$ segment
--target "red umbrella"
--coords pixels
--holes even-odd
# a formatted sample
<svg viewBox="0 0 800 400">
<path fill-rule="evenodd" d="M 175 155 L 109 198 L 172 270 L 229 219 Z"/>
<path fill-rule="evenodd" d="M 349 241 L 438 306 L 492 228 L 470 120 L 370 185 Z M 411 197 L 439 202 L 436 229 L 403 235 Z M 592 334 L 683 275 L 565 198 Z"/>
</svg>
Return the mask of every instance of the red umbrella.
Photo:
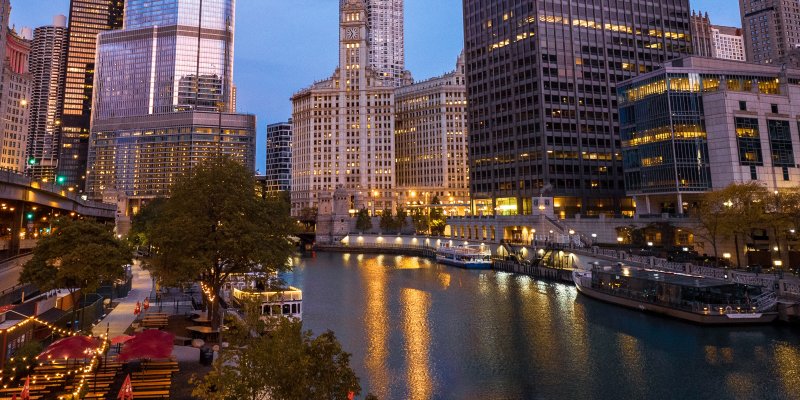
<svg viewBox="0 0 800 400">
<path fill-rule="evenodd" d="M 133 390 L 131 382 L 130 374 L 128 374 L 121 388 L 117 398 L 119 400 L 134 400 L 133 394 Z"/>
<path fill-rule="evenodd" d="M 99 341 L 95 338 L 84 336 L 72 336 L 67 338 L 61 339 L 53 343 L 43 352 L 38 357 L 39 359 L 48 358 L 58 358 L 83 359 L 91 357 L 91 352 L 99 347 Z"/>
<path fill-rule="evenodd" d="M 164 359 L 170 357 L 174 346 L 174 335 L 170 333 L 157 330 L 145 330 L 126 342 L 119 356 L 119 361 L 127 361 L 133 359 Z"/>
<path fill-rule="evenodd" d="M 126 335 L 121 335 L 115 337 L 111 339 L 111 345 L 115 345 L 122 344 L 134 338 L 134 336 Z"/>
</svg>

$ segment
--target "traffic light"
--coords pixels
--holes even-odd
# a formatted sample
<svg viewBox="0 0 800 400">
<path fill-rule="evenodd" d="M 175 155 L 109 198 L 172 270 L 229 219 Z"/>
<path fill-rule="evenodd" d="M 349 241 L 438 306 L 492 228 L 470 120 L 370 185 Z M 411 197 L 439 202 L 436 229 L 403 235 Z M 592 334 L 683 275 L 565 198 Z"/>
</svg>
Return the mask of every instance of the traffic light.
<svg viewBox="0 0 800 400">
<path fill-rule="evenodd" d="M 26 218 L 29 220 L 33 220 L 35 215 L 34 214 L 33 212 L 30 212 L 26 213 Z"/>
<path fill-rule="evenodd" d="M 36 163 L 36 159 L 34 158 L 29 158 L 28 163 L 30 165 L 35 165 Z"/>
<path fill-rule="evenodd" d="M 56 183 L 60 185 L 66 183 L 66 177 L 64 176 L 57 176 L 56 179 Z"/>
</svg>

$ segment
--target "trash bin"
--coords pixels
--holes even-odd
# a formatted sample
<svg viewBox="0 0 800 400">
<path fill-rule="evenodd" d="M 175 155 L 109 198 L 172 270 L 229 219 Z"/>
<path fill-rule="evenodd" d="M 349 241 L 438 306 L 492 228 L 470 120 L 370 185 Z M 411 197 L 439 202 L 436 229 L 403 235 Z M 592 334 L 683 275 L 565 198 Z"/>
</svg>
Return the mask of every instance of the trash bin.
<svg viewBox="0 0 800 400">
<path fill-rule="evenodd" d="M 214 356 L 214 351 L 210 348 L 207 347 L 200 349 L 200 354 L 199 363 L 202 365 L 208 366 L 212 365 Z"/>
</svg>

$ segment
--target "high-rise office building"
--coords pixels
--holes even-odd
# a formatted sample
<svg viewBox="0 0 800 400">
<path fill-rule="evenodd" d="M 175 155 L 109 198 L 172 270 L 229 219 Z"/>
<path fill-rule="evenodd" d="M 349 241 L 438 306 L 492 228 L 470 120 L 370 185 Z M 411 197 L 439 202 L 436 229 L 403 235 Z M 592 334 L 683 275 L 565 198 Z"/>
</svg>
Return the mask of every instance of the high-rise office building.
<svg viewBox="0 0 800 400">
<path fill-rule="evenodd" d="M 266 158 L 265 181 L 265 189 L 267 193 L 273 193 L 281 191 L 288 192 L 291 190 L 292 152 L 292 118 L 287 122 L 277 123 L 268 125 L 266 139 Z"/>
<path fill-rule="evenodd" d="M 459 56 L 455 70 L 445 75 L 398 88 L 395 94 L 395 113 L 396 185 L 407 203 L 430 205 L 434 198 L 438 198 L 441 204 L 453 206 L 468 204 L 469 199 L 466 83 L 464 72 L 463 56 Z"/>
<path fill-rule="evenodd" d="M 13 30 L 7 28 L 5 58 L 2 69 L 2 91 L 0 95 L 0 139 L 0 168 L 23 173 L 26 163 L 26 152 L 29 124 L 32 77 L 29 70 L 29 61 L 31 49 L 31 37 L 24 37 Z M 25 34 L 30 34 L 30 30 L 24 28 Z"/>
<path fill-rule="evenodd" d="M 53 25 L 35 28 L 31 49 L 30 66 L 33 81 L 31 91 L 29 132 L 28 136 L 26 174 L 34 178 L 52 182 L 56 180 L 56 174 L 58 166 L 59 138 L 61 119 L 61 112 L 59 105 L 63 102 L 64 88 L 62 84 L 66 70 L 67 36 L 66 17 L 61 15 L 54 18 Z"/>
<path fill-rule="evenodd" d="M 405 69 L 404 36 L 404 0 L 367 0 L 367 38 L 369 65 L 381 76 L 392 80 L 396 86 L 401 86 L 407 79 L 408 73 Z"/>
<path fill-rule="evenodd" d="M 128 197 L 130 210 L 135 210 L 139 202 L 158 196 L 167 196 L 176 176 L 213 155 L 228 155 L 255 171 L 255 116 L 232 113 L 232 95 L 234 20 L 234 0 L 126 0 L 124 29 L 99 33 L 94 84 L 94 100 L 88 162 L 87 190 L 93 198 L 104 198 L 106 193 L 121 193 Z"/>
<path fill-rule="evenodd" d="M 699 56 L 712 58 L 716 57 L 714 43 L 714 37 L 711 26 L 711 23 L 707 13 L 704 14 L 693 11 L 690 20 L 690 27 L 692 43 L 693 54 Z"/>
<path fill-rule="evenodd" d="M 369 66 L 367 14 L 367 6 L 364 0 L 341 0 L 340 8 L 339 69 L 328 79 L 317 83 L 293 96 L 292 213 L 297 216 L 303 208 L 318 206 L 322 195 L 329 195 L 340 187 L 369 199 L 370 208 L 378 210 L 391 209 L 396 202 L 394 195 L 394 83 Z"/>
<path fill-rule="evenodd" d="M 101 32 L 122 28 L 124 5 L 124 0 L 71 0 L 69 18 L 66 69 L 64 88 L 64 100 L 61 106 L 60 145 L 58 175 L 68 187 L 82 191 L 85 186 L 89 132 L 90 128 L 97 35 Z"/>
<path fill-rule="evenodd" d="M 758 63 L 782 63 L 789 53 L 800 46 L 800 2 L 796 0 L 740 0 L 740 10 L 742 18 L 742 27 L 744 34 L 746 53 L 748 61 Z"/>
<path fill-rule="evenodd" d="M 747 61 L 743 33 L 740 28 L 714 25 L 713 25 L 711 27 L 715 54 L 715 58 L 738 61 Z"/>
<path fill-rule="evenodd" d="M 620 85 L 620 102 L 626 188 L 629 195 L 637 197 L 637 212 L 642 214 L 691 213 L 701 200 L 700 194 L 724 188 L 731 184 L 755 181 L 772 191 L 796 187 L 800 181 L 800 126 L 794 116 L 800 113 L 800 70 L 773 65 L 760 65 L 726 60 L 689 57 L 668 62 L 663 69 L 639 76 Z"/>
<path fill-rule="evenodd" d="M 595 2 L 572 0 L 536 1 L 532 0 L 506 1 L 464 0 L 465 55 L 470 149 L 470 187 L 475 214 L 522 215 L 536 213 L 538 197 L 552 198 L 553 211 L 556 216 L 615 214 L 633 214 L 634 203 L 625 197 L 619 129 L 616 85 L 622 81 L 658 68 L 663 62 L 690 53 L 689 0 L 646 0 Z"/>
</svg>

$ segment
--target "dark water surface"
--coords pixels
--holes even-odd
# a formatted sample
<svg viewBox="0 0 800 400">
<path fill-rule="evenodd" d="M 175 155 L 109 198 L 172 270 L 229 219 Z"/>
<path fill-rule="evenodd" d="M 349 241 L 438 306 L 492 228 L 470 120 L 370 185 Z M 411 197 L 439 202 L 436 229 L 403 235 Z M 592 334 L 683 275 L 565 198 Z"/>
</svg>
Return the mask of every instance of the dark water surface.
<svg viewBox="0 0 800 400">
<path fill-rule="evenodd" d="M 767 326 L 751 328 L 706 328 L 616 307 L 580 296 L 574 287 L 504 273 L 467 271 L 412 257 L 317 253 L 315 257 L 299 259 L 295 271 L 285 276 L 287 282 L 304 290 L 304 326 L 318 334 L 327 329 L 333 330 L 353 357 L 351 362 L 365 388 L 383 400 L 396 399 L 800 399 L 800 330 L 796 327 Z"/>
</svg>

